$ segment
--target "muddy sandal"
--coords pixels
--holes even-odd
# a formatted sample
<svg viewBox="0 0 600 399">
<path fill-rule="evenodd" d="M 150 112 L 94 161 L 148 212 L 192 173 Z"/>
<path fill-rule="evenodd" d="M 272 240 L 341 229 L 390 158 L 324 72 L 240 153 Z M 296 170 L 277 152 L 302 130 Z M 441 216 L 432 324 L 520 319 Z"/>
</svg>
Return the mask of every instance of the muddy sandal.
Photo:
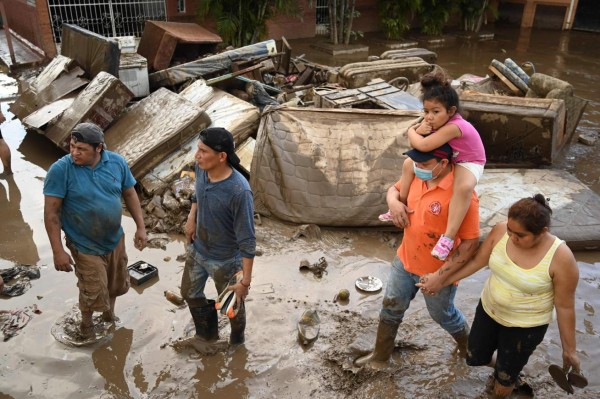
<svg viewBox="0 0 600 399">
<path fill-rule="evenodd" d="M 585 388 L 588 384 L 588 379 L 584 376 L 580 370 L 571 370 L 568 374 L 567 378 L 569 383 L 573 386 L 581 389 Z"/>
<path fill-rule="evenodd" d="M 567 376 L 568 372 L 568 368 L 564 369 L 556 364 L 553 364 L 549 366 L 548 370 L 555 383 L 562 389 L 569 394 L 573 394 L 574 390 L 573 387 L 569 381 Z"/>
</svg>

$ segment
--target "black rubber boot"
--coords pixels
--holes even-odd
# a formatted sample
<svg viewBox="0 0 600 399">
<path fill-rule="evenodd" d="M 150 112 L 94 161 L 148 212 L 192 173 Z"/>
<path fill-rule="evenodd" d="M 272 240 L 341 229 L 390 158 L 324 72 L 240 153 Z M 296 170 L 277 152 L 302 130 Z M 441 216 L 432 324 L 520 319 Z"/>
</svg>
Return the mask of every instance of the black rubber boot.
<svg viewBox="0 0 600 399">
<path fill-rule="evenodd" d="M 218 340 L 218 316 L 214 300 L 207 300 L 205 305 L 198 307 L 190 307 L 189 309 L 193 319 L 196 331 L 196 336 L 208 342 L 214 342 Z"/>
<path fill-rule="evenodd" d="M 468 340 L 470 332 L 469 325 L 465 322 L 463 330 L 460 331 L 451 335 L 456 342 L 459 352 L 462 356 L 466 356 L 468 348 Z"/>
<path fill-rule="evenodd" d="M 241 307 L 237 314 L 234 318 L 230 319 L 229 318 L 231 329 L 229 344 L 232 346 L 237 346 L 243 344 L 245 341 L 246 314 L 245 309 L 245 305 L 242 301 Z"/>
<path fill-rule="evenodd" d="M 388 324 L 382 320 L 380 320 L 377 332 L 375 347 L 373 351 L 369 354 L 356 359 L 354 362 L 354 366 L 361 367 L 368 365 L 374 368 L 382 368 L 386 367 L 394 349 L 395 338 L 399 327 L 399 323 Z"/>
</svg>

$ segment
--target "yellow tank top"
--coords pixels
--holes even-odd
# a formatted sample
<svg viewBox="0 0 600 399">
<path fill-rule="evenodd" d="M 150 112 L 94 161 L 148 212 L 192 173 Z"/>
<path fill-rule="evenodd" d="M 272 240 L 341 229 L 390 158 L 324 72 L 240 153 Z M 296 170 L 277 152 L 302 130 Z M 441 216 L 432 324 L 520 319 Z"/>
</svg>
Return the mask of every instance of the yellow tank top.
<svg viewBox="0 0 600 399">
<path fill-rule="evenodd" d="M 492 251 L 489 262 L 491 274 L 484 286 L 481 297 L 483 308 L 490 317 L 503 326 L 524 328 L 538 326 L 550 323 L 553 317 L 554 299 L 554 293 L 552 280 L 549 274 L 549 268 L 556 250 L 564 241 L 557 238 L 543 258 L 536 266 L 530 269 L 523 269 L 512 262 L 507 253 L 506 248 L 509 237 L 506 233 Z"/>
</svg>

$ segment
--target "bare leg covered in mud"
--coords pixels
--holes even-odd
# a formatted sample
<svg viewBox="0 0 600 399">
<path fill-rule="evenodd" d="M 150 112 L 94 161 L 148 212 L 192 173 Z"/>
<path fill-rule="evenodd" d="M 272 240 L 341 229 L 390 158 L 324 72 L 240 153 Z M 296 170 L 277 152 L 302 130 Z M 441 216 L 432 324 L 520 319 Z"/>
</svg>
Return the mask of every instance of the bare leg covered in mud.
<svg viewBox="0 0 600 399">
<path fill-rule="evenodd" d="M 81 311 L 80 335 L 84 338 L 91 338 L 95 336 L 95 329 L 93 321 L 93 311 Z M 116 297 L 110 297 L 110 309 L 103 312 L 101 318 L 103 322 L 111 323 L 115 323 L 118 319 L 115 315 L 114 308 L 115 310 Z"/>
<path fill-rule="evenodd" d="M 80 333 L 83 338 L 90 338 L 94 336 L 93 313 L 93 311 L 81 311 L 81 316 Z"/>
<path fill-rule="evenodd" d="M 118 321 L 118 319 L 115 315 L 115 307 L 116 297 L 110 297 L 110 309 L 106 311 L 103 312 L 102 316 L 102 320 L 106 322 L 114 322 Z"/>
</svg>

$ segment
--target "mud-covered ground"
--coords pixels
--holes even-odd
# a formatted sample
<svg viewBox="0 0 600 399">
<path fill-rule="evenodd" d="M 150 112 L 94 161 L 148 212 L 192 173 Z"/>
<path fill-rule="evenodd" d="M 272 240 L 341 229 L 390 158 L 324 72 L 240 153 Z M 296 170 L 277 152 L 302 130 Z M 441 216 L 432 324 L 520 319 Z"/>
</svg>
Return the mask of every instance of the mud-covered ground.
<svg viewBox="0 0 600 399">
<path fill-rule="evenodd" d="M 415 299 L 400 329 L 391 367 L 385 371 L 357 370 L 351 368 L 352 359 L 370 349 L 374 340 L 382 293 L 365 294 L 353 288 L 356 278 L 369 275 L 381 278 L 385 286 L 389 265 L 401 236 L 396 233 L 369 230 L 321 229 L 321 238 L 295 237 L 299 227 L 264 218 L 256 230 L 261 256 L 257 257 L 248 305 L 247 343 L 232 353 L 225 351 L 207 357 L 189 349 L 176 350 L 170 344 L 190 333 L 191 320 L 187 309 L 175 306 L 164 298 L 164 290 L 178 290 L 183 264 L 177 258 L 185 252 L 181 236 L 174 236 L 164 249 L 136 250 L 131 243 L 135 226 L 130 218 L 124 217 L 129 262 L 145 261 L 159 268 L 159 277 L 131 290 L 117 301 L 116 312 L 120 320 L 107 337 L 90 346 L 74 347 L 57 342 L 50 330 L 78 302 L 75 275 L 56 272 L 43 223 L 43 182 L 48 166 L 62 155 L 48 140 L 35 134 L 26 134 L 17 119 L 1 125 L 3 134 L 12 150 L 14 178 L 0 181 L 0 269 L 19 264 L 33 264 L 41 268 L 41 276 L 24 295 L 12 298 L 0 297 L 0 310 L 28 310 L 31 320 L 17 335 L 0 344 L 0 398 L 279 398 L 474 398 L 485 397 L 484 384 L 491 370 L 468 367 L 456 352 L 452 338 L 430 320 L 420 293 Z M 564 78 L 573 77 L 577 90 L 583 90 L 591 100 L 581 126 L 598 131 L 600 106 L 591 94 L 599 89 L 599 77 L 588 65 L 595 64 L 597 47 L 582 48 L 593 34 L 572 33 L 565 40 L 562 32 L 533 32 L 530 51 L 517 50 L 519 31 L 510 31 L 494 45 L 549 66 Z M 581 276 L 576 298 L 578 348 L 584 371 L 591 381 L 588 389 L 576 391 L 575 398 L 596 398 L 600 396 L 600 342 L 596 309 L 600 309 L 600 256 L 599 252 L 577 253 Z M 567 396 L 552 383 L 546 367 L 561 360 L 560 338 L 554 323 L 525 369 L 525 377 L 540 398 L 561 398 Z M 575 145 L 567 152 L 564 165 L 598 193 L 597 149 Z M 472 69 L 470 51 L 482 58 L 493 53 L 492 44 L 478 44 L 474 50 L 463 46 L 439 51 L 441 64 L 448 64 L 457 73 L 463 60 L 465 72 L 483 73 Z M 461 283 L 456 301 L 471 322 L 486 273 L 482 271 Z M 321 322 L 320 337 L 306 348 L 298 343 L 296 324 L 305 309 L 317 309 Z M 327 261 L 326 273 L 320 278 L 298 271 L 301 259 L 316 263 L 323 256 Z M 345 304 L 332 302 L 340 288 L 350 289 L 350 300 Z M 14 82 L 1 78 L 0 92 L 15 90 Z M 229 336 L 226 318 L 220 318 L 222 340 Z M 10 120 L 6 101 L 0 105 Z M 557 40 L 563 44 L 561 52 L 555 49 Z M 216 296 L 209 282 L 208 296 Z M 552 50 L 537 53 L 544 46 Z M 31 310 L 36 304 L 40 314 Z"/>
</svg>

